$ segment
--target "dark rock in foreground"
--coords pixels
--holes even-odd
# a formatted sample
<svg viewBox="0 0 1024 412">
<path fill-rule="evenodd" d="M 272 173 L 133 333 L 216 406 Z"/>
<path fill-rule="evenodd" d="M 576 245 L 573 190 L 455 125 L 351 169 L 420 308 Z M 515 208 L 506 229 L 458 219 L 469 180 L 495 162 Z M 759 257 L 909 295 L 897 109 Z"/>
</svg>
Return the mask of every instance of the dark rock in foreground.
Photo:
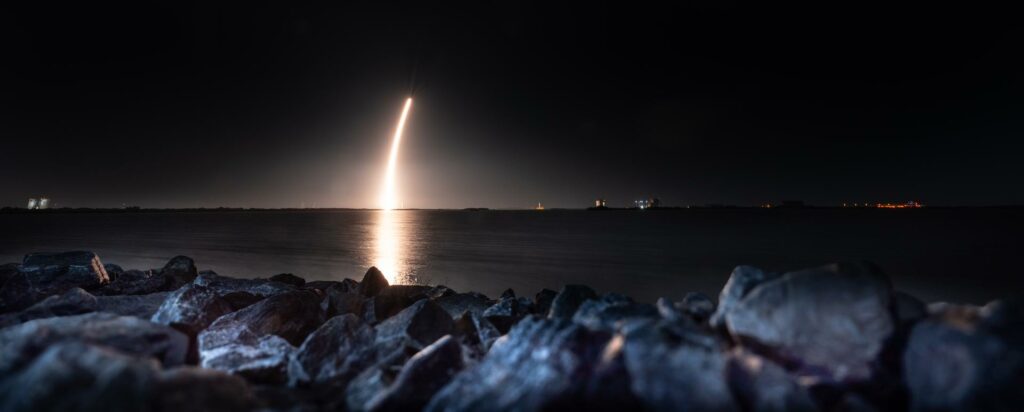
<svg viewBox="0 0 1024 412">
<path fill-rule="evenodd" d="M 558 293 L 546 289 L 529 298 L 507 289 L 496 301 L 476 292 L 458 292 L 444 286 L 390 285 L 382 272 L 372 267 L 361 280 L 311 281 L 285 273 L 266 279 L 238 279 L 198 271 L 191 259 L 178 255 L 160 269 L 140 271 L 103 263 L 89 251 L 31 255 L 22 264 L 0 265 L 0 410 L 249 411 L 259 410 L 446 411 L 646 410 L 657 411 L 958 411 L 1017 410 L 1024 401 L 1024 306 L 1018 301 L 993 302 L 983 307 L 925 303 L 892 289 L 886 276 L 871 264 L 840 264 L 788 273 L 772 273 L 748 266 L 736 267 L 716 301 L 698 292 L 646 304 L 615 293 L 598 294 L 584 285 L 566 285 Z"/>
</svg>

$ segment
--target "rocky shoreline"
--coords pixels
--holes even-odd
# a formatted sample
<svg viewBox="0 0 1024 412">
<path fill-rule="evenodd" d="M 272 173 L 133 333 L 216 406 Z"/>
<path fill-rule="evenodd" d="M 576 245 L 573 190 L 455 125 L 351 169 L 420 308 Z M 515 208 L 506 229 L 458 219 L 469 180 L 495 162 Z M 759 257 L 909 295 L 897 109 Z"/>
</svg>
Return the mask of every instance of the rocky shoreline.
<svg viewBox="0 0 1024 412">
<path fill-rule="evenodd" d="M 585 285 L 571 285 L 522 297 L 510 290 L 495 298 L 440 286 L 392 285 L 373 267 L 360 280 L 310 281 L 286 273 L 263 279 L 239 279 L 198 271 L 192 259 L 179 255 L 158 270 L 126 270 L 103 262 L 91 251 L 27 255 L 23 262 L 0 266 L 0 411 L 94 410 L 157 411 L 343 410 L 362 411 L 554 410 L 576 408 L 599 410 L 768 411 L 938 411 L 1015 410 L 1024 397 L 1024 311 L 1018 301 L 996 301 L 983 306 L 924 303 L 895 289 L 879 269 L 868 263 L 836 264 L 788 273 L 771 273 L 747 266 L 736 267 L 716 300 L 697 292 L 644 304 L 613 292 L 600 295 Z"/>
</svg>

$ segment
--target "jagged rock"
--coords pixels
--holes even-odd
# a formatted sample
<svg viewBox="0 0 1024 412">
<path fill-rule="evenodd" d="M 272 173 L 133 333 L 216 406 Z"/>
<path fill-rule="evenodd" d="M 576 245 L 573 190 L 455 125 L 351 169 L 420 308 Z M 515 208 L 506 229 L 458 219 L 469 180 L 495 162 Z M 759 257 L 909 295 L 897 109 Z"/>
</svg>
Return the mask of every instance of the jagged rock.
<svg viewBox="0 0 1024 412">
<path fill-rule="evenodd" d="M 481 315 L 473 312 L 466 311 L 454 321 L 454 330 L 455 334 L 463 338 L 468 344 L 478 346 L 481 353 L 486 353 L 489 349 L 495 340 L 501 337 L 501 332 L 493 325 Z"/>
<path fill-rule="evenodd" d="M 418 350 L 432 343 L 444 335 L 451 334 L 454 329 L 454 322 L 447 312 L 434 302 L 424 298 L 392 317 L 377 325 L 377 342 L 381 343 L 398 339 L 411 341 Z"/>
<path fill-rule="evenodd" d="M 542 316 L 546 316 L 550 311 L 551 305 L 558 293 L 549 289 L 543 289 L 535 295 L 534 301 L 534 305 L 536 313 Z"/>
<path fill-rule="evenodd" d="M 189 284 L 175 291 L 171 292 L 151 318 L 154 323 L 169 325 L 193 337 L 206 328 L 216 319 L 225 314 L 232 312 L 233 308 L 225 301 L 218 296 L 214 290 L 206 287 Z"/>
<path fill-rule="evenodd" d="M 500 300 L 509 299 L 515 299 L 516 297 L 515 292 L 510 288 L 509 288 L 502 292 L 502 293 L 499 297 L 499 302 Z"/>
<path fill-rule="evenodd" d="M 289 360 L 296 348 L 287 341 L 276 335 L 267 335 L 251 340 L 246 340 L 235 343 L 229 343 L 212 348 L 201 350 L 201 367 L 218 370 L 244 377 L 249 380 L 257 383 L 278 384 L 286 383 L 288 376 L 287 371 Z"/>
<path fill-rule="evenodd" d="M 557 406 L 567 407 L 578 401 L 591 365 L 599 356 L 607 340 L 606 334 L 596 334 L 564 319 L 545 319 L 529 316 L 521 321 L 504 337 L 498 340 L 481 362 L 459 373 L 433 397 L 424 410 L 431 411 L 474 410 L 507 410 L 530 411 L 551 410 Z"/>
<path fill-rule="evenodd" d="M 641 320 L 631 323 L 637 326 L 624 329 L 624 337 L 619 347 L 623 352 L 625 367 L 631 379 L 631 391 L 649 410 L 664 411 L 736 411 L 741 410 L 734 400 L 725 377 L 727 359 L 721 351 L 671 338 L 658 323 L 650 320 Z"/>
<path fill-rule="evenodd" d="M 244 379 L 223 372 L 195 367 L 182 367 L 160 372 L 152 392 L 156 395 L 150 404 L 155 411 L 194 411 L 198 412 L 233 411 L 242 412 L 260 409 L 263 405 L 256 397 L 252 389 Z"/>
<path fill-rule="evenodd" d="M 26 255 L 18 270 L 11 274 L 0 290 L 0 314 L 24 309 L 49 296 L 63 293 L 76 286 L 86 290 L 94 290 L 108 283 L 109 278 L 98 256 L 91 252 L 76 251 L 60 253 L 38 253 Z"/>
<path fill-rule="evenodd" d="M 879 356 L 886 340 L 893 333 L 894 323 L 889 309 L 891 288 L 887 277 L 870 264 L 834 264 L 819 268 L 787 273 L 781 277 L 758 285 L 725 313 L 725 322 L 731 335 L 741 342 L 751 343 L 754 349 L 773 358 L 797 365 L 806 373 L 840 382 L 866 380 L 872 375 L 872 364 Z"/>
<path fill-rule="evenodd" d="M 713 300 L 705 294 L 698 292 L 690 292 L 685 295 L 679 306 L 685 313 L 698 322 L 703 322 L 709 319 L 711 315 L 715 312 L 715 304 Z"/>
<path fill-rule="evenodd" d="M 467 311 L 473 312 L 481 315 L 488 308 L 495 303 L 481 293 L 469 292 L 467 293 L 462 293 L 441 297 L 433 301 L 446 310 L 451 317 L 455 318 Z"/>
<path fill-rule="evenodd" d="M 110 283 L 98 291 L 98 294 L 110 296 L 127 295 L 140 295 L 151 294 L 159 292 L 173 290 L 173 283 L 171 279 L 158 271 L 150 270 L 145 271 L 137 270 L 128 270 L 123 272 Z"/>
<path fill-rule="evenodd" d="M 432 288 L 428 286 L 410 285 L 390 285 L 379 291 L 373 298 L 373 310 L 374 316 L 377 321 L 381 321 L 395 315 L 419 300 L 429 298 L 429 293 Z"/>
<path fill-rule="evenodd" d="M 158 292 L 141 295 L 103 296 L 97 296 L 97 311 L 113 313 L 124 316 L 132 316 L 148 320 L 154 315 L 167 297 L 172 292 Z"/>
<path fill-rule="evenodd" d="M 405 351 L 406 347 L 399 345 L 394 350 L 387 353 L 380 361 L 361 372 L 350 382 L 345 390 L 345 401 L 348 411 L 368 411 L 370 403 L 377 395 L 385 391 L 395 380 L 401 369 L 402 364 L 413 354 Z"/>
<path fill-rule="evenodd" d="M 125 270 L 120 266 L 115 264 L 108 264 L 103 265 L 106 271 L 111 282 L 115 281 Z"/>
<path fill-rule="evenodd" d="M 363 317 L 363 310 L 367 300 L 363 295 L 349 291 L 345 291 L 338 287 L 331 287 L 325 292 L 326 296 L 321 304 L 325 312 L 327 318 L 333 317 L 346 314 L 353 314 L 359 317 Z"/>
<path fill-rule="evenodd" d="M 727 282 L 720 293 L 718 306 L 715 312 L 711 317 L 709 322 L 712 327 L 719 328 L 725 327 L 725 315 L 735 307 L 739 302 L 743 298 L 759 284 L 778 278 L 782 274 L 776 273 L 765 272 L 758 268 L 750 266 L 745 266 L 741 265 L 736 267 L 731 274 Z"/>
<path fill-rule="evenodd" d="M 726 375 L 730 386 L 738 401 L 744 406 L 743 410 L 757 412 L 817 411 L 818 408 L 808 390 L 799 384 L 795 378 L 787 373 L 782 367 L 762 357 L 743 350 L 737 350 L 729 355 L 727 371 Z"/>
<path fill-rule="evenodd" d="M 358 289 L 360 294 L 367 297 L 372 297 L 376 295 L 390 285 L 385 276 L 375 267 L 370 267 L 364 275 L 363 279 L 359 282 Z"/>
<path fill-rule="evenodd" d="M 0 386 L 0 410 L 11 412 L 22 411 L 134 411 L 147 410 L 151 397 L 158 395 L 152 391 L 158 367 L 155 361 L 148 359 L 140 359 L 108 349 L 73 341 L 55 342 L 39 349 L 39 356 L 28 360 L 24 368 L 15 373 L 4 373 Z"/>
<path fill-rule="evenodd" d="M 267 297 L 296 291 L 298 289 L 292 285 L 264 279 L 244 279 L 221 276 L 211 271 L 203 271 L 198 274 L 193 283 L 200 286 L 205 286 L 211 288 L 217 292 L 217 294 L 227 299 L 228 295 L 237 292 L 243 292 L 264 298 Z"/>
<path fill-rule="evenodd" d="M 1017 300 L 1016 302 L 993 302 L 982 308 L 961 307 L 950 305 L 914 326 L 903 357 L 904 375 L 911 399 L 911 411 L 954 411 L 1015 410 L 1024 400 L 1020 387 L 1024 379 L 1024 306 Z"/>
<path fill-rule="evenodd" d="M 443 285 L 438 285 L 431 288 L 427 294 L 430 299 L 436 299 L 449 296 L 455 295 L 457 292 Z"/>
<path fill-rule="evenodd" d="M 632 318 L 658 318 L 658 311 L 653 305 L 637 303 L 626 297 L 615 294 L 608 294 L 600 299 L 585 301 L 576 311 L 572 318 L 574 322 L 593 330 L 604 330 L 611 331 L 615 330 L 618 323 Z"/>
<path fill-rule="evenodd" d="M 502 298 L 499 302 L 488 308 L 483 312 L 482 316 L 499 330 L 503 334 L 508 332 L 514 324 L 524 317 L 528 312 L 527 308 L 520 305 L 521 302 L 513 296 Z"/>
<path fill-rule="evenodd" d="M 222 295 L 221 298 L 231 306 L 234 311 L 240 310 L 258 302 L 264 298 L 263 296 L 253 294 L 248 292 L 240 291 L 236 292 L 232 292 Z"/>
<path fill-rule="evenodd" d="M 667 298 L 661 297 L 656 302 L 655 306 L 660 316 L 667 321 L 672 322 L 687 322 L 689 319 L 678 306 Z"/>
<path fill-rule="evenodd" d="M 172 258 L 168 262 L 158 273 L 167 279 L 166 291 L 174 290 L 194 281 L 197 276 L 197 270 L 193 260 L 188 257 L 179 255 Z"/>
<path fill-rule="evenodd" d="M 326 294 L 327 290 L 333 287 L 343 287 L 342 282 L 318 280 L 319 281 L 311 281 L 305 282 L 302 286 L 302 288 L 307 289 L 317 289 Z"/>
<path fill-rule="evenodd" d="M 304 286 L 306 282 L 305 279 L 290 273 L 282 273 L 270 277 L 269 280 L 292 285 L 293 286 L 300 287 Z"/>
<path fill-rule="evenodd" d="M 590 287 L 582 285 L 565 285 L 562 289 L 556 296 L 552 302 L 550 311 L 547 317 L 554 318 L 572 319 L 577 309 L 587 300 L 597 299 L 597 295 Z"/>
<path fill-rule="evenodd" d="M 407 361 L 394 381 L 386 390 L 377 393 L 367 404 L 367 409 L 373 411 L 395 411 L 422 410 L 436 392 L 450 381 L 455 374 L 463 368 L 462 348 L 456 339 L 448 334 L 419 352 Z"/>
<path fill-rule="evenodd" d="M 22 367 L 47 348 L 61 342 L 76 341 L 107 346 L 125 353 L 156 358 L 166 367 L 176 366 L 184 363 L 188 344 L 188 338 L 180 332 L 166 326 L 153 323 L 133 317 L 120 316 L 108 313 L 97 312 L 78 315 L 39 319 L 16 325 L 0 330 L 0 376 Z"/>
<path fill-rule="evenodd" d="M 377 362 L 372 351 L 375 337 L 375 331 L 353 314 L 345 314 L 330 319 L 308 336 L 289 361 L 289 382 L 293 386 L 310 382 L 322 383 L 334 380 L 344 384 L 368 365 Z"/>
<path fill-rule="evenodd" d="M 273 296 L 240 310 L 220 317 L 198 336 L 199 356 L 203 366 L 238 374 L 255 381 L 281 383 L 287 380 L 288 356 L 307 336 L 323 323 L 323 314 L 319 306 L 319 297 L 314 291 L 302 290 Z"/>
<path fill-rule="evenodd" d="M 75 287 L 60 295 L 54 295 L 42 300 L 28 308 L 18 313 L 4 315 L 0 315 L 0 328 L 36 319 L 60 316 L 65 316 L 91 312 L 97 310 L 97 301 L 95 297 L 82 289 Z"/>
</svg>

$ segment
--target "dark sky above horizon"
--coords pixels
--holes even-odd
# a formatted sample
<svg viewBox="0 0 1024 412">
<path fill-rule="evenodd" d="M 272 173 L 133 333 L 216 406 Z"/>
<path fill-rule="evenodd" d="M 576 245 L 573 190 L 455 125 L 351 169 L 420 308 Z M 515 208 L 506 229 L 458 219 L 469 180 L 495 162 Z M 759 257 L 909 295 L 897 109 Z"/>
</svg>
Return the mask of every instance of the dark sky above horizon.
<svg viewBox="0 0 1024 412">
<path fill-rule="evenodd" d="M 653 6 L 599 5 L 557 6 L 511 2 L 401 5 L 387 2 L 341 2 L 320 6 L 140 2 L 116 5 L 44 6 L 0 12 L 4 61 L 0 71 L 0 205 L 23 206 L 28 197 L 48 196 L 62 206 L 216 207 L 375 207 L 390 137 L 405 95 L 414 94 L 415 102 L 400 155 L 399 193 L 406 207 L 529 207 L 539 201 L 550 207 L 585 207 L 598 196 L 616 205 L 653 194 L 671 205 L 718 203 L 748 205 L 794 198 L 817 204 L 917 199 L 928 204 L 1024 204 L 1020 159 L 1024 129 L 1024 68 L 1019 61 L 1021 32 L 1011 13 L 989 10 L 914 8 L 738 8 L 711 2 Z"/>
</svg>

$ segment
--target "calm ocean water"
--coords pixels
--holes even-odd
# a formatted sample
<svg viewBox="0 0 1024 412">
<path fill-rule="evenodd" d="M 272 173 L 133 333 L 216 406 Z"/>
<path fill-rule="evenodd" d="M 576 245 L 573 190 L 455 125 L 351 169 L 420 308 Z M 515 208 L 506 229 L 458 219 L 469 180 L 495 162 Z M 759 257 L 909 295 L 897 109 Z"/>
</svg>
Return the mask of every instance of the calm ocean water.
<svg viewBox="0 0 1024 412">
<path fill-rule="evenodd" d="M 896 287 L 930 301 L 942 300 L 980 302 L 999 297 L 1020 296 L 1024 290 L 1020 263 L 1024 209 L 827 210 L 823 209 L 786 210 L 723 209 L 719 210 L 635 211 L 308 211 L 0 214 L 0 262 L 17 262 L 29 251 L 95 250 L 103 261 L 127 268 L 157 268 L 178 253 L 195 258 L 198 267 L 237 277 L 263 277 L 286 272 L 313 279 L 360 278 L 369 265 L 379 265 L 392 280 L 404 283 L 445 284 L 457 290 L 476 290 L 494 296 L 510 286 L 520 295 L 531 295 L 542 288 L 558 289 L 566 283 L 585 283 L 600 291 L 616 291 L 647 302 L 662 296 L 678 298 L 688 291 L 702 291 L 715 297 L 734 266 L 747 263 L 772 270 L 790 270 L 844 260 L 870 260 L 879 264 L 892 278 Z"/>
</svg>

